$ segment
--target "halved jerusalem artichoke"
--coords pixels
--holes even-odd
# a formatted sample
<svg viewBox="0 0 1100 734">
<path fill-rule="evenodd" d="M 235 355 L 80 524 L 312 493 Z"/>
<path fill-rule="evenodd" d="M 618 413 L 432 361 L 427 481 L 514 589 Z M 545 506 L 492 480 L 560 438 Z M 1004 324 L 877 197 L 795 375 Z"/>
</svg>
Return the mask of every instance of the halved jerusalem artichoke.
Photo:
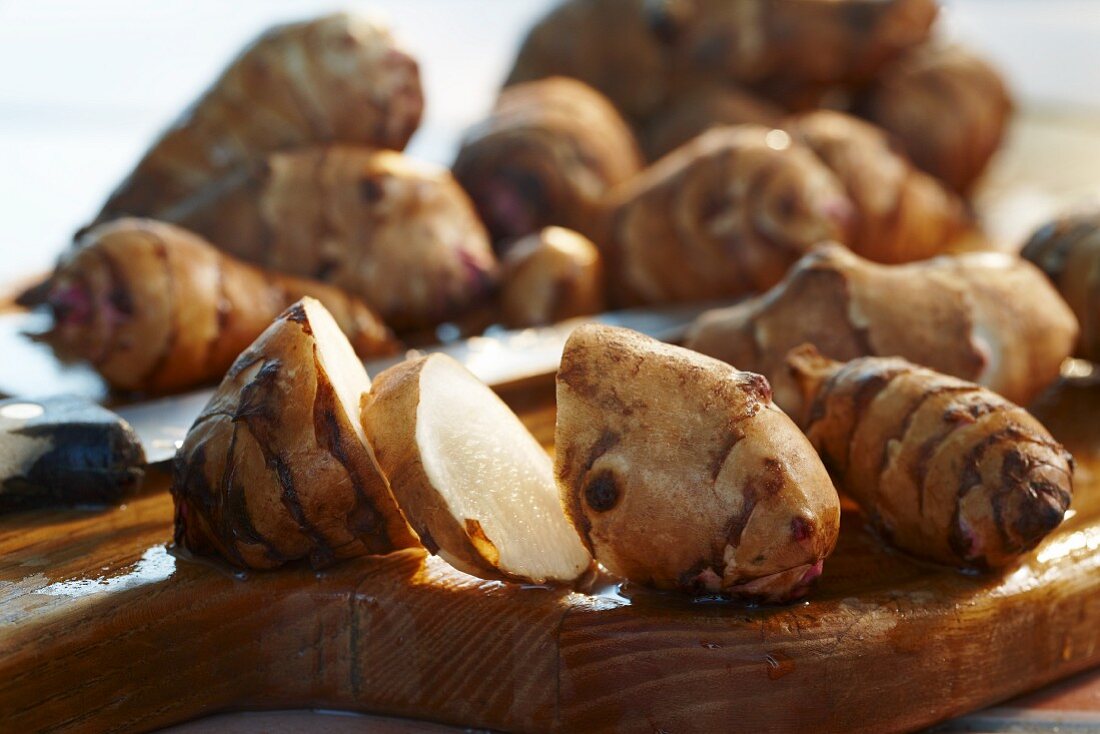
<svg viewBox="0 0 1100 734">
<path fill-rule="evenodd" d="M 805 595 L 837 541 L 840 513 L 838 494 L 811 443 L 773 402 L 766 379 L 681 348 L 665 345 L 629 330 L 588 324 L 577 329 L 567 342 L 557 380 L 556 472 L 567 513 L 596 559 L 612 572 L 639 583 L 665 589 L 718 592 L 761 601 L 784 601 Z"/>
<path fill-rule="evenodd" d="M 215 394 L 191 428 L 175 460 L 171 490 L 176 504 L 175 543 L 199 555 L 218 554 L 236 566 L 265 569 L 306 557 L 317 568 L 340 559 L 416 546 L 418 541 L 394 499 L 359 420 L 361 397 L 371 389 L 368 375 L 333 318 L 318 301 L 306 297 L 285 311 L 234 363 Z"/>
<path fill-rule="evenodd" d="M 444 355 L 437 354 L 403 362 L 377 376 L 363 415 L 364 425 L 394 493 L 427 548 L 460 569 L 476 576 L 538 582 L 575 580 L 591 567 L 591 558 L 567 520 L 560 503 L 549 456 L 500 398 L 457 362 Z"/>
</svg>

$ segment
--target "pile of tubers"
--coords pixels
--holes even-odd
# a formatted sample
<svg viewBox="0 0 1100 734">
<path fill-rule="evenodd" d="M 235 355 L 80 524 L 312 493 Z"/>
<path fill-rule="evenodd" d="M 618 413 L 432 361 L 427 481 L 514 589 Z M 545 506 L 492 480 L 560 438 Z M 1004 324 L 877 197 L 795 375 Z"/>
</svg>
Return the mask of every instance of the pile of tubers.
<svg viewBox="0 0 1100 734">
<path fill-rule="evenodd" d="M 417 62 L 382 24 L 343 13 L 278 27 L 258 37 L 151 147 L 44 283 L 26 296 L 50 307 L 56 324 L 45 337 L 62 357 L 87 360 L 120 392 L 163 393 L 221 380 L 176 457 L 172 485 L 177 545 L 245 568 L 270 569 L 305 560 L 317 568 L 355 557 L 421 547 L 469 574 L 512 582 L 583 586 L 601 571 L 642 586 L 776 604 L 803 597 L 813 588 L 838 540 L 843 492 L 886 543 L 925 561 L 986 571 L 1010 566 L 1060 525 L 1073 495 L 1073 459 L 1025 407 L 1056 379 L 1067 356 L 1100 359 L 1100 214 L 1076 212 L 1041 229 L 1018 256 L 989 251 L 968 199 L 1003 138 L 1013 102 L 997 71 L 972 52 L 934 39 L 935 0 L 564 0 L 530 30 L 491 112 L 466 132 L 450 171 L 415 162 L 401 152 L 419 124 L 424 103 Z M 555 451 L 552 459 L 505 403 L 460 364 L 440 353 L 407 359 L 370 380 L 361 361 L 429 338 L 439 324 L 540 326 L 619 307 L 737 299 L 701 315 L 676 347 L 612 326 L 584 325 L 571 332 L 557 373 Z"/>
<path fill-rule="evenodd" d="M 24 304 L 47 304 L 56 324 L 46 339 L 62 357 L 89 360 L 113 389 L 126 392 L 165 393 L 219 380 L 237 355 L 283 309 L 303 295 L 316 295 L 332 310 L 362 357 L 397 351 L 394 333 L 416 337 L 440 324 L 479 312 L 495 297 L 499 267 L 486 230 L 471 201 L 447 170 L 412 161 L 400 152 L 419 125 L 423 104 L 418 63 L 379 21 L 341 13 L 271 28 L 248 46 L 152 146 L 107 201 L 93 223 L 81 231 L 49 280 L 24 295 Z"/>
<path fill-rule="evenodd" d="M 760 294 L 778 283 L 799 258 L 824 241 L 836 242 L 877 263 L 905 263 L 944 254 L 980 238 L 965 198 L 999 144 L 1012 103 L 995 70 L 968 50 L 942 44 L 931 36 L 938 8 L 933 0 L 748 0 L 649 4 L 641 0 L 566 0 L 531 29 L 492 111 L 465 134 L 450 172 L 416 162 L 401 153 L 420 123 L 424 103 L 418 62 L 380 21 L 339 13 L 271 28 L 255 39 L 152 145 L 77 239 L 51 279 L 27 294 L 23 302 L 50 306 L 58 326 L 47 339 L 62 357 L 91 360 L 112 388 L 125 392 L 164 393 L 215 381 L 236 352 L 272 318 L 272 309 L 188 285 L 209 275 L 187 272 L 190 259 L 177 236 L 162 238 L 160 248 L 173 263 L 164 288 L 190 293 L 198 310 L 219 314 L 219 324 L 249 324 L 248 333 L 127 341 L 126 354 L 141 364 L 178 363 L 171 376 L 119 374 L 102 355 L 112 351 L 113 326 L 82 335 L 71 323 L 120 323 L 166 305 L 130 280 L 159 278 L 151 261 L 114 282 L 113 304 L 71 295 L 71 282 L 96 280 L 96 258 L 74 256 L 103 224 L 137 218 L 182 227 L 221 251 L 267 272 L 317 282 L 285 292 L 279 308 L 327 283 L 366 307 L 398 336 L 415 344 L 433 340 L 437 325 L 454 322 L 467 334 L 496 322 L 515 327 L 538 326 L 619 307 L 736 298 Z M 216 340 L 231 346 L 209 359 L 204 346 Z M 184 317 L 178 300 L 168 305 L 170 321 Z"/>
<path fill-rule="evenodd" d="M 626 329 L 590 325 L 578 328 L 567 343 L 558 377 L 557 459 L 553 461 L 505 403 L 457 362 L 441 353 L 407 360 L 370 379 L 332 317 L 317 300 L 306 298 L 290 307 L 235 362 L 185 440 L 175 461 L 172 489 L 176 504 L 176 543 L 196 554 L 217 554 L 239 567 L 266 569 L 304 558 L 318 568 L 348 557 L 386 552 L 420 544 L 461 570 L 486 578 L 535 583 L 574 583 L 592 572 L 595 559 L 612 573 L 655 588 L 718 593 L 755 601 L 782 602 L 806 595 L 839 535 L 840 503 L 829 475 L 808 439 L 773 402 L 766 379 L 681 348 L 665 345 Z M 650 426 L 662 424 L 670 433 L 655 435 Z"/>
</svg>

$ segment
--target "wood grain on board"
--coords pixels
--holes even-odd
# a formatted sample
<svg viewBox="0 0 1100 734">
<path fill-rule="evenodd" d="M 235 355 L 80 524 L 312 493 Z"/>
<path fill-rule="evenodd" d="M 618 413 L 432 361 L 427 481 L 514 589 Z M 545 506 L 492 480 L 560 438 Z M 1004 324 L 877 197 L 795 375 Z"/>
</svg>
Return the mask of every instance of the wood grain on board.
<svg viewBox="0 0 1100 734">
<path fill-rule="evenodd" d="M 514 731 L 879 731 L 912 729 L 1007 698 L 1100 662 L 1100 507 L 1093 452 L 1100 436 L 1081 427 L 1077 407 L 1097 400 L 1098 383 L 1077 380 L 1057 390 L 1045 417 L 1057 433 L 1074 424 L 1073 445 L 1082 460 L 1072 519 L 1019 566 L 999 576 L 972 576 L 916 562 L 886 549 L 863 528 L 858 513 L 846 511 L 839 545 L 810 601 L 790 606 L 757 608 L 687 599 L 630 588 L 602 595 L 481 581 L 416 551 L 351 561 L 318 573 L 301 566 L 275 572 L 240 574 L 213 562 L 178 557 L 168 550 L 172 510 L 164 473 L 154 472 L 148 491 L 119 509 L 41 512 L 0 518 L 0 718 L 11 731 L 144 731 L 220 711 L 308 707 L 357 710 Z M 543 442 L 553 439 L 552 380 L 517 385 L 505 394 Z"/>
</svg>

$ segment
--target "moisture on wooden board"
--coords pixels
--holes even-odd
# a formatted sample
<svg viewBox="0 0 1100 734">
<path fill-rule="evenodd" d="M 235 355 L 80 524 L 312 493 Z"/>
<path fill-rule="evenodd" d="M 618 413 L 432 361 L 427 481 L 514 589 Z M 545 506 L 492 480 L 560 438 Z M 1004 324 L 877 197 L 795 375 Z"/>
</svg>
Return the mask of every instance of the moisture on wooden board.
<svg viewBox="0 0 1100 734">
<path fill-rule="evenodd" d="M 1095 631 L 1100 615 L 1100 516 L 1096 430 L 1081 411 L 1100 400 L 1100 384 L 1088 377 L 1063 381 L 1038 412 L 1081 459 L 1073 516 L 1019 565 L 998 576 L 969 575 L 912 560 L 881 545 L 854 510 L 845 511 L 839 545 L 809 601 L 787 606 L 752 608 L 711 599 L 693 600 L 607 582 L 590 593 L 478 580 L 416 550 L 350 561 L 318 574 L 301 565 L 273 573 L 239 574 L 217 564 L 185 558 L 166 548 L 173 514 L 164 476 L 151 476 L 149 491 L 120 507 L 99 513 L 52 511 L 0 519 L 0 710 L 15 731 L 145 730 L 224 710 L 314 707 L 365 711 L 516 731 L 636 730 L 718 731 L 734 720 L 743 730 L 798 731 L 907 730 L 986 705 L 1100 663 Z M 540 440 L 550 442 L 554 421 L 551 380 L 529 382 L 505 396 Z"/>
</svg>

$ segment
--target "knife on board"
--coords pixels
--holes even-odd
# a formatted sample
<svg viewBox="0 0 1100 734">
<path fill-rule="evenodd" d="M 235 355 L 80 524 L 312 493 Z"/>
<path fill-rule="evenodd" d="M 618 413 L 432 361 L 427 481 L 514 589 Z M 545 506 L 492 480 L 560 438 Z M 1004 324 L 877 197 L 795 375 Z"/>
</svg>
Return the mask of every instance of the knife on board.
<svg viewBox="0 0 1100 734">
<path fill-rule="evenodd" d="M 0 401 L 0 511 L 52 506 L 99 505 L 117 501 L 140 488 L 145 466 L 171 460 L 190 427 L 214 393 L 214 387 L 183 394 L 127 405 L 109 410 L 87 397 L 72 394 L 43 397 L 20 397 Z M 719 304 L 712 303 L 617 311 L 575 319 L 550 326 L 517 330 L 491 329 L 482 335 L 364 363 L 371 377 L 415 354 L 444 353 L 454 358 L 484 382 L 492 387 L 556 371 L 568 336 L 579 324 L 594 323 L 626 327 L 663 341 L 677 341 L 700 313 Z"/>
</svg>

